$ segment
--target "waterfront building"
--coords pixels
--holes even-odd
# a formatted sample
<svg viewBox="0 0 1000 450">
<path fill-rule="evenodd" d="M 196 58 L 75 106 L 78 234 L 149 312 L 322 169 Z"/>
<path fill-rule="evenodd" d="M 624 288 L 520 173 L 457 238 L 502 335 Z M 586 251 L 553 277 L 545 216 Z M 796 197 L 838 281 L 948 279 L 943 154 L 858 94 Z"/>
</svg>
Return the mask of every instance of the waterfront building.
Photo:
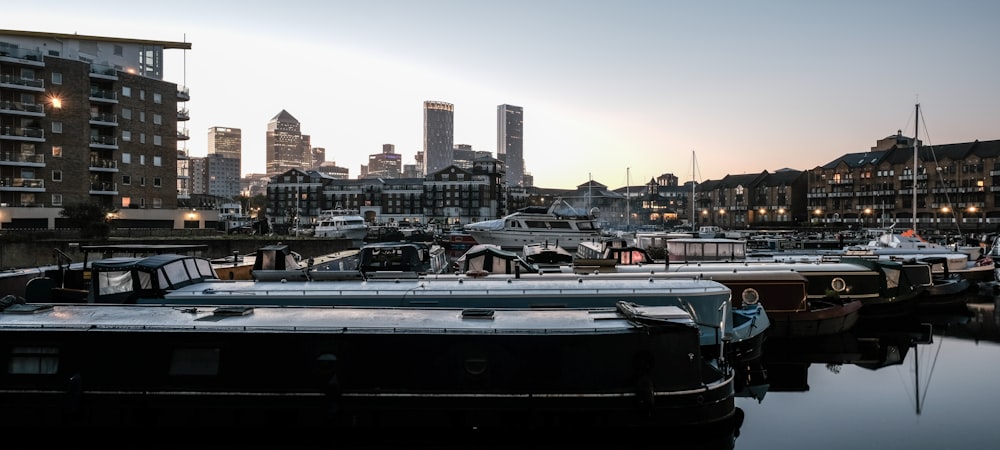
<svg viewBox="0 0 1000 450">
<path fill-rule="evenodd" d="M 191 49 L 190 43 L 26 31 L 0 30 L 0 203 L 6 207 L 38 207 L 60 209 L 69 204 L 96 203 L 111 209 L 147 208 L 172 209 L 177 207 L 179 198 L 186 198 L 186 161 L 186 129 L 178 127 L 190 118 L 184 103 L 190 98 L 185 87 L 163 80 L 163 51 L 170 49 Z M 19 216 L 6 221 L 16 226 Z"/>
</svg>

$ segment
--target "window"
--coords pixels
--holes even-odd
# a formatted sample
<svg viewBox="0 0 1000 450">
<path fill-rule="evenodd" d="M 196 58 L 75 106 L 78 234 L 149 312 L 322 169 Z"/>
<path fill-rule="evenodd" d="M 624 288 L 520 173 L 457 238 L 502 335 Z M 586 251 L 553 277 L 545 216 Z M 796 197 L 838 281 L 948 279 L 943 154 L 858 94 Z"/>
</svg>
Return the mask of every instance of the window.
<svg viewBox="0 0 1000 450">
<path fill-rule="evenodd" d="M 122 133 L 122 140 L 125 141 L 131 141 L 131 132 L 126 130 L 123 130 Z"/>
<path fill-rule="evenodd" d="M 121 115 L 123 119 L 126 119 L 131 120 L 131 109 L 125 108 L 124 107 L 121 111 Z"/>
<path fill-rule="evenodd" d="M 153 156 L 153 165 L 156 166 L 162 166 L 162 157 L 160 156 Z"/>
<path fill-rule="evenodd" d="M 145 133 L 140 133 L 140 143 L 145 144 L 146 142 L 146 137 Z"/>
<path fill-rule="evenodd" d="M 123 56 L 123 45 L 119 45 L 115 44 L 113 49 L 114 55 L 119 56 Z"/>
<path fill-rule="evenodd" d="M 61 158 L 62 156 L 62 147 L 60 146 L 53 146 L 52 149 L 52 157 L 57 158 Z"/>
<path fill-rule="evenodd" d="M 122 89 L 122 95 L 125 97 L 131 97 L 131 88 L 128 86 L 123 86 Z"/>
<path fill-rule="evenodd" d="M 61 182 L 63 179 L 61 170 L 53 170 L 51 174 L 52 181 L 57 182 Z"/>
<path fill-rule="evenodd" d="M 160 177 L 154 177 L 153 182 L 153 186 L 156 187 L 162 187 L 162 181 Z M 154 202 L 155 204 L 155 200 L 154 198 Z"/>
<path fill-rule="evenodd" d="M 141 165 L 145 165 L 146 163 L 145 159 L 145 155 L 139 155 L 139 164 Z"/>
<path fill-rule="evenodd" d="M 18 346 L 11 349 L 11 353 L 7 365 L 9 374 L 32 374 L 37 375 L 41 374 L 54 375 L 58 373 L 59 365 L 59 351 L 58 347 L 48 346 Z"/>
<path fill-rule="evenodd" d="M 145 113 L 144 111 L 140 111 L 139 114 L 139 121 L 141 122 L 145 122 Z"/>
<path fill-rule="evenodd" d="M 139 93 L 139 99 L 144 101 L 145 99 L 145 92 L 144 90 L 140 90 Z"/>
<path fill-rule="evenodd" d="M 162 208 L 162 199 L 160 198 L 154 198 L 153 201 L 153 208 Z"/>
<path fill-rule="evenodd" d="M 121 158 L 122 156 L 122 163 L 125 164 L 130 164 L 131 162 L 131 154 L 129 153 L 122 153 Z"/>
<path fill-rule="evenodd" d="M 51 203 L 52 201 L 52 206 L 61 206 L 63 201 L 62 199 L 62 195 L 60 194 L 54 194 L 53 193 Z"/>
<path fill-rule="evenodd" d="M 161 125 L 162 123 L 162 115 L 160 114 L 155 114 L 154 112 L 153 117 L 153 123 L 157 125 Z"/>
<path fill-rule="evenodd" d="M 155 93 L 154 91 L 153 96 L 153 102 L 156 104 L 161 104 L 162 102 L 162 95 L 159 93 Z"/>
<path fill-rule="evenodd" d="M 122 178 L 122 184 L 125 185 L 131 185 L 131 176 L 129 175 L 123 175 Z"/>
<path fill-rule="evenodd" d="M 57 134 L 61 134 L 62 132 L 62 122 L 60 121 L 53 121 L 51 127 L 52 125 L 52 133 Z"/>
<path fill-rule="evenodd" d="M 162 137 L 158 135 L 154 135 L 153 138 L 153 145 L 160 146 L 162 145 Z"/>
<path fill-rule="evenodd" d="M 140 186 L 145 186 L 146 184 L 145 177 L 143 176 L 141 177 L 140 178 Z"/>
<path fill-rule="evenodd" d="M 121 207 L 124 208 L 129 208 L 131 203 L 131 198 L 126 196 L 122 196 L 124 197 L 121 197 Z"/>
<path fill-rule="evenodd" d="M 52 84 L 57 85 L 61 85 L 62 83 L 62 73 L 60 72 L 52 72 L 51 76 L 51 80 Z"/>
</svg>

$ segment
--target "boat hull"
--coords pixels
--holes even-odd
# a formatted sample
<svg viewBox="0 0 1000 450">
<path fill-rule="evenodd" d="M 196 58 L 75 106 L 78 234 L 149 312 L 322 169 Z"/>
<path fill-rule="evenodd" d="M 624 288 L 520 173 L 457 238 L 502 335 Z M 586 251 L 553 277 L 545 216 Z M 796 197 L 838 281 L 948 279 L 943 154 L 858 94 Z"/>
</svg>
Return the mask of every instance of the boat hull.
<svg viewBox="0 0 1000 450">
<path fill-rule="evenodd" d="M 32 312 L 0 314 L 0 361 L 7 370 L 0 374 L 0 409 L 6 426 L 187 426 L 194 424 L 273 426 L 436 426 L 440 427 L 539 426 L 595 416 L 619 426 L 703 425 L 721 422 L 734 415 L 733 372 L 717 369 L 700 358 L 698 332 L 687 314 L 673 307 L 666 317 L 627 316 L 619 309 L 505 311 L 379 308 L 262 308 L 181 310 L 170 306 L 52 305 Z"/>
</svg>

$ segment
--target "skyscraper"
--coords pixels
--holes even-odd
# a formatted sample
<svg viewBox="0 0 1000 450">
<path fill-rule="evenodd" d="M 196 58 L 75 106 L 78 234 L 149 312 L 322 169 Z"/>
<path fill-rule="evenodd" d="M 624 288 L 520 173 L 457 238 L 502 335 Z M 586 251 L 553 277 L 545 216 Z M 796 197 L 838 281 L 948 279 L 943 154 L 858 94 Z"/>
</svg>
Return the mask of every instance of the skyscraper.
<svg viewBox="0 0 1000 450">
<path fill-rule="evenodd" d="M 453 158 L 454 124 L 454 106 L 450 103 L 434 101 L 424 101 L 424 144 L 423 155 L 424 175 L 430 174 L 440 170 L 452 164 Z"/>
<path fill-rule="evenodd" d="M 285 110 L 282 111 L 272 118 L 268 124 L 266 139 L 266 171 L 269 176 L 280 174 L 292 169 L 310 169 L 312 165 L 311 145 L 309 136 L 301 134 L 300 122 Z"/>
<path fill-rule="evenodd" d="M 241 129 L 237 128 L 223 127 L 210 127 L 208 134 L 208 154 L 218 154 L 224 157 L 236 159 L 241 159 L 241 150 L 242 146 L 241 135 Z"/>
<path fill-rule="evenodd" d="M 524 186 L 523 133 L 523 107 L 504 104 L 498 106 L 497 113 L 497 159 L 504 162 L 506 166 L 506 174 L 504 180 L 509 186 Z"/>
</svg>

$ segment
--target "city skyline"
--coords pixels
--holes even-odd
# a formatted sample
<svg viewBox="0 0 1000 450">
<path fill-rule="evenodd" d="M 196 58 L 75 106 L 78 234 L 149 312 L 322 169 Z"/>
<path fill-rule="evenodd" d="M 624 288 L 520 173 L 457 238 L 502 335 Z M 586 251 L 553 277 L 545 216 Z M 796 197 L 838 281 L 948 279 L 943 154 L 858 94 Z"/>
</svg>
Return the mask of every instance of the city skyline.
<svg viewBox="0 0 1000 450">
<path fill-rule="evenodd" d="M 523 161 L 538 187 L 571 188 L 590 179 L 612 186 L 637 185 L 668 171 L 684 182 L 691 180 L 692 154 L 697 154 L 697 181 L 786 168 L 805 170 L 872 147 L 877 140 L 898 132 L 913 135 L 913 104 L 922 104 L 921 141 L 933 145 L 998 139 L 1000 92 L 994 85 L 999 44 L 990 21 L 1000 15 L 1000 4 L 988 1 L 924 2 L 889 1 L 818 4 L 780 1 L 682 4 L 647 2 L 505 2 L 502 6 L 444 1 L 414 3 L 399 1 L 305 3 L 292 0 L 282 4 L 178 1 L 163 9 L 137 7 L 132 3 L 110 0 L 97 10 L 90 5 L 56 0 L 42 13 L 24 7 L 5 12 L 0 28 L 190 42 L 192 50 L 167 52 L 164 79 L 191 89 L 188 151 L 194 156 L 207 155 L 207 131 L 213 127 L 241 128 L 243 135 L 243 173 L 263 173 L 267 121 L 284 109 L 297 118 L 314 147 L 326 148 L 327 159 L 359 176 L 361 164 L 390 143 L 409 165 L 423 145 L 423 101 L 439 101 L 454 104 L 454 142 L 498 155 L 496 108 L 505 103 L 525 108 Z"/>
</svg>

